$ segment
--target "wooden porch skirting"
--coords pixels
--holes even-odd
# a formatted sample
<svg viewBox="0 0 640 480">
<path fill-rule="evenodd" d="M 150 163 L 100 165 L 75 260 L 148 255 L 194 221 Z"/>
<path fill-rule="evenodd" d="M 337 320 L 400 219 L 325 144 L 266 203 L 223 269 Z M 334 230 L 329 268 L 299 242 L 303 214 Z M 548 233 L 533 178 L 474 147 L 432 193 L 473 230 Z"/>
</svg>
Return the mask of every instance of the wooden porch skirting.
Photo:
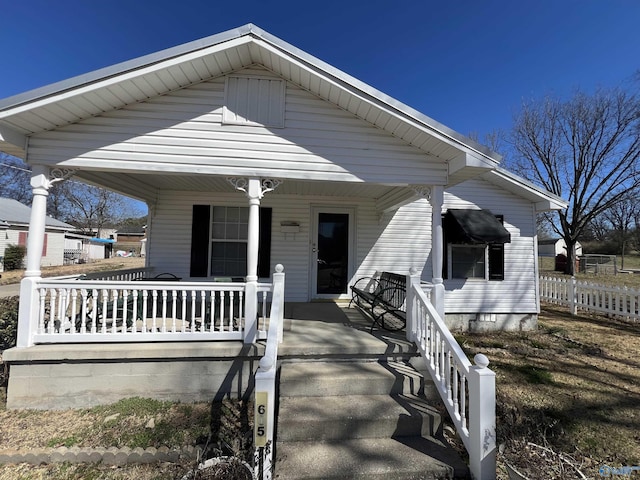
<svg viewBox="0 0 640 480">
<path fill-rule="evenodd" d="M 254 374 L 265 348 L 261 345 L 230 342 L 187 342 L 63 345 L 39 345 L 27 348 L 14 348 L 3 352 L 3 359 L 10 367 L 7 400 L 7 409 L 54 409 L 81 408 L 112 403 L 124 398 L 137 396 L 156 399 L 187 402 L 210 401 L 226 397 L 247 399 L 253 391 Z"/>
</svg>

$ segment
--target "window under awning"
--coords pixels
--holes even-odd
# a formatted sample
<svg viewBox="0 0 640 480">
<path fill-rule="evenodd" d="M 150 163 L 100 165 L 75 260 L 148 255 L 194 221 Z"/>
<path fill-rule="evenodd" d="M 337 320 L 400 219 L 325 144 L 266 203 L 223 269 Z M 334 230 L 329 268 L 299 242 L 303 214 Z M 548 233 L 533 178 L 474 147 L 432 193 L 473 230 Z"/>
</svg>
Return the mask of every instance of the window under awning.
<svg viewBox="0 0 640 480">
<path fill-rule="evenodd" d="M 466 209 L 449 209 L 445 217 L 444 226 L 446 230 L 447 243 L 484 244 L 499 244 L 510 243 L 510 234 L 504 227 L 501 222 L 493 213 L 488 210 Z"/>
</svg>

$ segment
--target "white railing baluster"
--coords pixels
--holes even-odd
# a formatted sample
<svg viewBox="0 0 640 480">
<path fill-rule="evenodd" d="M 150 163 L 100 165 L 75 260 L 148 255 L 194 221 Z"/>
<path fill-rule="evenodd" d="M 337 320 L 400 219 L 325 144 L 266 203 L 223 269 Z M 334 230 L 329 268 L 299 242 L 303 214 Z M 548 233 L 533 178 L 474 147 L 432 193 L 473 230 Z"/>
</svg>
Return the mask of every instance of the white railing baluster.
<svg viewBox="0 0 640 480">
<path fill-rule="evenodd" d="M 186 330 L 187 321 L 186 307 L 187 309 L 187 291 L 182 289 L 181 294 L 181 301 L 182 299 L 181 305 L 182 309 L 181 310 L 181 321 L 182 319 L 181 327 L 181 331 L 183 334 Z"/>
<path fill-rule="evenodd" d="M 80 333 L 85 335 L 86 331 L 87 311 L 88 304 L 89 301 L 88 290 L 82 287 L 81 292 L 81 306 Z"/>
<path fill-rule="evenodd" d="M 152 290 L 152 332 L 156 332 L 158 331 L 157 326 L 157 307 L 158 293 L 156 289 Z"/>
<path fill-rule="evenodd" d="M 124 289 L 122 292 L 122 328 L 121 333 L 126 335 L 127 331 L 128 310 L 127 305 L 128 307 L 128 290 Z"/>
<path fill-rule="evenodd" d="M 70 329 L 70 333 L 75 334 L 76 332 L 76 326 L 77 306 L 77 301 L 78 293 L 77 289 L 71 289 L 71 302 L 70 323 L 69 327 Z"/>
<path fill-rule="evenodd" d="M 162 290 L 162 325 L 161 329 L 162 333 L 166 333 L 167 329 L 166 327 L 167 315 L 167 301 L 168 295 L 166 290 Z"/>
<path fill-rule="evenodd" d="M 146 289 L 142 290 L 142 332 L 145 333 L 148 331 L 147 319 L 148 317 L 148 292 Z"/>
</svg>

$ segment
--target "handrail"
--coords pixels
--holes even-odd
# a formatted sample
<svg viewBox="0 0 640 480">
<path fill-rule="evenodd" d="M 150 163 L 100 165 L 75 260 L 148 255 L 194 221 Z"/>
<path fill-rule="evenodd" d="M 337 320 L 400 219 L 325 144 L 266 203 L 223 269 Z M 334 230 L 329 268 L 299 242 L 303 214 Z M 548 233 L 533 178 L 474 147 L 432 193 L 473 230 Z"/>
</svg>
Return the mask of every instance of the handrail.
<svg viewBox="0 0 640 480">
<path fill-rule="evenodd" d="M 284 293 L 284 267 L 278 263 L 273 277 L 273 287 L 271 312 L 264 356 L 260 359 L 255 378 L 255 398 L 254 407 L 255 411 L 254 434 L 255 451 L 254 456 L 254 480 L 271 480 L 273 475 L 274 428 L 275 418 L 276 388 L 276 379 L 278 352 L 278 347 L 283 339 Z"/>
<path fill-rule="evenodd" d="M 407 305 L 407 338 L 416 344 L 444 404 L 469 455 L 469 466 L 472 477 L 477 480 L 494 480 L 496 473 L 495 397 L 495 373 L 487 368 L 489 362 L 486 356 L 479 354 L 474 357 L 475 366 L 471 363 L 424 292 L 418 275 L 413 271 L 408 280 Z"/>
</svg>

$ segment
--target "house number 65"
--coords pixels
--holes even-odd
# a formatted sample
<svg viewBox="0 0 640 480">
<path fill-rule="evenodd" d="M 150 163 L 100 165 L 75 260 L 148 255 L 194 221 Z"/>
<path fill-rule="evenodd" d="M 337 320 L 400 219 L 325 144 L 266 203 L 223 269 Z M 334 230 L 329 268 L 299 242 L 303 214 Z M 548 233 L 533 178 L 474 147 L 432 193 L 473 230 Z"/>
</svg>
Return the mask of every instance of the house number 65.
<svg viewBox="0 0 640 480">
<path fill-rule="evenodd" d="M 268 396 L 267 392 L 256 392 L 255 397 L 255 417 L 254 442 L 256 447 L 262 447 L 266 446 L 268 440 L 267 437 L 267 408 Z"/>
</svg>

